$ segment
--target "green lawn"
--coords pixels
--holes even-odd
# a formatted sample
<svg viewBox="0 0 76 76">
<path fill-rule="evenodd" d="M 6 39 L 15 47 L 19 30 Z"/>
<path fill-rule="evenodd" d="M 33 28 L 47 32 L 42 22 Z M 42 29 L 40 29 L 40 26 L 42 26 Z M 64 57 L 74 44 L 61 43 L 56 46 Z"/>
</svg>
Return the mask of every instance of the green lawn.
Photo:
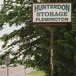
<svg viewBox="0 0 76 76">
<path fill-rule="evenodd" d="M 38 70 L 34 71 L 28 74 L 29 75 L 45 75 L 45 73 L 41 71 L 36 71 Z"/>
</svg>

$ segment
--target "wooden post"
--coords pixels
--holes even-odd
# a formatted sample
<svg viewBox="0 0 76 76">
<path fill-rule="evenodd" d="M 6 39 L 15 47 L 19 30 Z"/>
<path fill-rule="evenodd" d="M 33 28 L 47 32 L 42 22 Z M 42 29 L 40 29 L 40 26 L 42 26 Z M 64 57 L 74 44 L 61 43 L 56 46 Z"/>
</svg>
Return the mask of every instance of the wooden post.
<svg viewBox="0 0 76 76">
<path fill-rule="evenodd" d="M 51 61 L 50 59 L 51 63 L 51 76 L 53 76 L 53 69 L 54 71 L 53 64 L 53 27 L 51 27 L 51 31 L 50 32 L 51 38 L 50 42 L 51 46 Z"/>
</svg>

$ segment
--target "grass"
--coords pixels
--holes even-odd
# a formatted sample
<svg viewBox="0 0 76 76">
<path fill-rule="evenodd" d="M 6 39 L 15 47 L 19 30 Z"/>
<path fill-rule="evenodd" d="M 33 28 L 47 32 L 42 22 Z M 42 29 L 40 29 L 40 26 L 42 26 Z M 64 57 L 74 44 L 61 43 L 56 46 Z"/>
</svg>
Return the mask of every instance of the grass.
<svg viewBox="0 0 76 76">
<path fill-rule="evenodd" d="M 28 74 L 29 75 L 45 75 L 45 73 L 41 71 L 36 71 L 38 70 L 34 71 Z"/>
</svg>

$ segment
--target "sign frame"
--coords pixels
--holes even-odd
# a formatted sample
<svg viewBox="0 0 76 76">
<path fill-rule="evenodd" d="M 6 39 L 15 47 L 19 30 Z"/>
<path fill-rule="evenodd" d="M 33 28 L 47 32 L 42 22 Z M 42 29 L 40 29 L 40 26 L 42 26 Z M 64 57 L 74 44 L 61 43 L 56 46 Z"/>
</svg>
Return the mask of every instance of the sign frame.
<svg viewBox="0 0 76 76">
<path fill-rule="evenodd" d="M 32 23 L 36 23 L 40 25 L 48 25 L 46 24 L 51 25 L 54 24 L 52 25 L 60 24 L 60 23 L 64 25 L 67 23 L 71 23 L 72 21 L 72 2 L 52 2 L 48 3 L 32 3 Z M 57 4 L 58 3 L 70 3 L 71 5 L 71 21 L 69 22 L 49 22 L 51 21 L 47 22 L 33 22 L 33 4 Z"/>
</svg>

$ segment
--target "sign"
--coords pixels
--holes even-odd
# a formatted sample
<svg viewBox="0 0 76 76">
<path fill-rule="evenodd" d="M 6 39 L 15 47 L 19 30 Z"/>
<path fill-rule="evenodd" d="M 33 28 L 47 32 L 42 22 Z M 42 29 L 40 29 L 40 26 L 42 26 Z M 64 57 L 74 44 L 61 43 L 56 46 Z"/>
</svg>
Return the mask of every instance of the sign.
<svg viewBox="0 0 76 76">
<path fill-rule="evenodd" d="M 37 69 L 36 65 L 34 68 L 33 66 L 33 69 Z"/>
<path fill-rule="evenodd" d="M 71 16 L 72 10 L 71 12 L 72 8 L 72 3 L 33 3 L 32 7 L 33 5 L 33 12 L 32 10 L 33 14 L 32 19 L 33 17 L 32 22 L 35 23 L 60 23 L 65 22 L 66 23 L 71 22 Z"/>
<path fill-rule="evenodd" d="M 5 63 L 6 65 L 10 63 L 10 60 L 9 56 L 6 56 L 5 59 Z"/>
</svg>

